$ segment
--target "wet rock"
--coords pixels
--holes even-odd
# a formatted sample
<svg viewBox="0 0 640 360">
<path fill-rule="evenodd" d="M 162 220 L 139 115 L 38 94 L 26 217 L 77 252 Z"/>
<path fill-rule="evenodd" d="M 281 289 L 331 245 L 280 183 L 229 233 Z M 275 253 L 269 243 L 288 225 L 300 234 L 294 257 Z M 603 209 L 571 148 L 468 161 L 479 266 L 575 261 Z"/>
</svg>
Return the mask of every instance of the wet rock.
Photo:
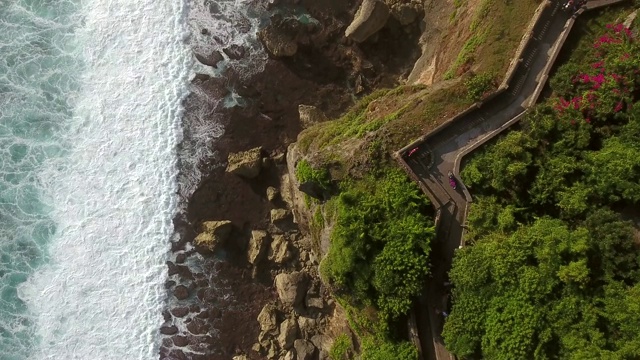
<svg viewBox="0 0 640 360">
<path fill-rule="evenodd" d="M 273 239 L 271 243 L 269 254 L 269 259 L 277 264 L 283 264 L 291 258 L 291 253 L 289 249 L 289 245 L 287 239 L 282 235 L 277 234 L 273 236 Z"/>
<path fill-rule="evenodd" d="M 260 173 L 262 161 L 262 147 L 257 147 L 247 151 L 235 153 L 230 153 L 228 157 L 228 165 L 226 169 L 226 172 L 230 173 L 249 179 L 256 177 Z"/>
<path fill-rule="evenodd" d="M 279 298 L 285 306 L 297 307 L 300 304 L 307 290 L 308 278 L 306 273 L 302 272 L 294 272 L 292 273 L 284 273 L 278 274 L 275 278 L 275 283 Z"/>
<path fill-rule="evenodd" d="M 290 349 L 293 345 L 295 339 L 296 339 L 298 332 L 298 327 L 297 322 L 293 319 L 289 318 L 284 320 L 280 325 L 280 333 L 278 337 L 278 342 L 281 348 L 286 349 Z"/>
<path fill-rule="evenodd" d="M 325 114 L 314 106 L 299 104 L 298 109 L 299 115 L 302 128 L 307 128 L 315 124 L 329 120 Z"/>
<path fill-rule="evenodd" d="M 181 253 L 176 255 L 176 260 L 174 261 L 178 264 L 181 264 L 185 262 L 187 258 L 187 255 L 183 253 Z"/>
<path fill-rule="evenodd" d="M 287 223 L 289 221 L 291 217 L 291 213 L 289 210 L 285 209 L 272 209 L 270 213 L 270 215 L 271 223 L 277 226 L 280 226 Z"/>
<path fill-rule="evenodd" d="M 381 0 L 364 0 L 360 6 L 352 22 L 345 31 L 345 36 L 357 42 L 362 42 L 377 32 L 384 27 L 390 14 L 388 6 Z"/>
<path fill-rule="evenodd" d="M 171 309 L 171 314 L 175 317 L 180 318 L 184 317 L 189 313 L 189 309 L 186 307 L 179 307 Z"/>
<path fill-rule="evenodd" d="M 248 260 L 251 264 L 255 265 L 260 261 L 264 254 L 268 237 L 267 231 L 261 230 L 253 230 L 251 236 L 249 243 L 248 252 Z"/>
<path fill-rule="evenodd" d="M 219 246 L 224 244 L 228 238 L 233 227 L 231 221 L 224 220 L 226 221 L 205 221 L 202 225 L 202 232 L 195 238 L 194 243 L 201 246 L 206 246 L 209 250 L 214 251 Z"/>
<path fill-rule="evenodd" d="M 315 346 L 311 342 L 307 340 L 297 339 L 294 343 L 294 347 L 296 351 L 297 359 L 300 360 L 312 360 L 314 356 L 316 350 Z"/>
<path fill-rule="evenodd" d="M 169 289 L 176 285 L 176 282 L 171 280 L 169 280 L 165 282 L 165 289 Z"/>
<path fill-rule="evenodd" d="M 208 329 L 206 323 L 201 319 L 196 318 L 187 325 L 187 327 L 188 331 L 192 334 L 197 335 L 206 334 Z"/>
<path fill-rule="evenodd" d="M 177 333 L 178 332 L 178 328 L 174 325 L 170 325 L 172 326 L 164 326 L 160 328 L 160 333 L 166 335 L 173 335 Z"/>
<path fill-rule="evenodd" d="M 172 337 L 173 342 L 175 346 L 179 347 L 183 347 L 188 345 L 189 343 L 188 338 L 184 336 L 179 335 L 175 335 L 177 336 Z"/>
<path fill-rule="evenodd" d="M 267 333 L 273 332 L 277 330 L 276 313 L 276 309 L 274 305 L 270 304 L 266 304 L 261 311 L 258 316 L 257 320 L 259 323 L 261 331 Z"/>
<path fill-rule="evenodd" d="M 174 290 L 173 295 L 179 300 L 184 300 L 188 298 L 189 296 L 189 290 L 183 285 L 178 285 Z"/>
<path fill-rule="evenodd" d="M 272 18 L 271 24 L 258 32 L 258 36 L 268 53 L 275 57 L 289 57 L 295 55 L 298 49 L 298 45 L 296 39 L 296 21 L 289 21 L 278 18 Z"/>
<path fill-rule="evenodd" d="M 223 50 L 223 51 L 230 59 L 235 60 L 239 60 L 243 58 L 246 52 L 245 48 L 244 47 L 240 45 L 233 44 L 228 47 L 224 49 Z"/>
<path fill-rule="evenodd" d="M 266 191 L 267 199 L 271 202 L 273 202 L 277 198 L 279 194 L 279 190 L 274 187 L 270 186 L 271 187 L 268 187 Z"/>
<path fill-rule="evenodd" d="M 223 55 L 218 51 L 214 51 L 207 55 L 195 54 L 196 59 L 201 63 L 205 65 L 217 68 L 217 64 L 224 59 Z"/>
</svg>

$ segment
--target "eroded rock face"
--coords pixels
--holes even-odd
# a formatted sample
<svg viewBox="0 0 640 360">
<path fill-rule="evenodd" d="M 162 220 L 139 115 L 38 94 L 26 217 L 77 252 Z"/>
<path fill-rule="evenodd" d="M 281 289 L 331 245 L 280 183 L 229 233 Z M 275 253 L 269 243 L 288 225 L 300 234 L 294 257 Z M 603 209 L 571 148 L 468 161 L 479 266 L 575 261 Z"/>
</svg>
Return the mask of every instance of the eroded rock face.
<svg viewBox="0 0 640 360">
<path fill-rule="evenodd" d="M 217 247 L 224 244 L 228 238 L 233 227 L 231 221 L 223 220 L 225 221 L 205 221 L 202 225 L 202 231 L 194 240 L 194 244 L 208 247 L 211 251 L 215 251 Z"/>
<path fill-rule="evenodd" d="M 276 307 L 271 304 L 266 304 L 258 315 L 257 320 L 259 322 L 260 328 L 263 333 L 273 332 L 273 331 L 277 330 Z"/>
<path fill-rule="evenodd" d="M 387 21 L 390 15 L 389 7 L 381 0 L 364 0 L 357 12 L 354 19 L 345 32 L 345 36 L 352 39 L 357 42 L 362 42 L 383 28 Z"/>
<path fill-rule="evenodd" d="M 315 124 L 329 120 L 325 114 L 314 106 L 299 104 L 298 109 L 301 124 L 303 128 L 307 128 Z"/>
<path fill-rule="evenodd" d="M 262 230 L 253 230 L 249 244 L 248 253 L 248 261 L 254 265 L 258 263 L 261 259 L 264 254 L 265 250 L 265 246 L 268 239 L 268 235 L 266 231 Z"/>
<path fill-rule="evenodd" d="M 285 306 L 294 307 L 299 306 L 307 290 L 308 282 L 308 278 L 306 272 L 294 272 L 292 273 L 284 273 L 278 274 L 275 278 L 275 283 L 279 298 Z"/>
<path fill-rule="evenodd" d="M 283 264 L 291 258 L 291 253 L 289 249 L 289 244 L 285 236 L 281 235 L 275 235 L 274 234 L 269 253 L 269 259 L 273 261 L 277 264 Z"/>
<path fill-rule="evenodd" d="M 315 346 L 311 342 L 307 340 L 297 339 L 294 343 L 294 347 L 296 351 L 297 357 L 298 360 L 309 360 L 313 359 L 316 350 Z"/>
<path fill-rule="evenodd" d="M 228 165 L 226 169 L 227 172 L 249 179 L 254 178 L 260 173 L 262 162 L 262 147 L 257 147 L 247 151 L 235 153 L 230 153 L 228 157 Z"/>
<path fill-rule="evenodd" d="M 184 300 L 188 298 L 189 296 L 189 290 L 183 285 L 178 285 L 174 290 L 174 296 L 179 300 Z"/>
</svg>

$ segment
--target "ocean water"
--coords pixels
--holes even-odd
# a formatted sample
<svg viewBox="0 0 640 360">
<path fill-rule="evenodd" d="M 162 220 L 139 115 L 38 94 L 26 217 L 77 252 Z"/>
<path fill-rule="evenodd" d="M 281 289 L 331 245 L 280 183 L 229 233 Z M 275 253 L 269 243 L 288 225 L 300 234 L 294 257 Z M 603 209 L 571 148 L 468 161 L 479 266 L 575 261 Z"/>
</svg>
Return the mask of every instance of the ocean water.
<svg viewBox="0 0 640 360">
<path fill-rule="evenodd" d="M 158 329 L 162 321 L 161 313 L 166 299 L 165 280 L 170 237 L 173 233 L 172 218 L 178 209 L 177 148 L 181 140 L 182 99 L 186 96 L 193 62 L 188 46 L 187 7 L 182 0 L 0 0 L 0 360 L 45 359 L 153 359 L 158 357 Z"/>
</svg>

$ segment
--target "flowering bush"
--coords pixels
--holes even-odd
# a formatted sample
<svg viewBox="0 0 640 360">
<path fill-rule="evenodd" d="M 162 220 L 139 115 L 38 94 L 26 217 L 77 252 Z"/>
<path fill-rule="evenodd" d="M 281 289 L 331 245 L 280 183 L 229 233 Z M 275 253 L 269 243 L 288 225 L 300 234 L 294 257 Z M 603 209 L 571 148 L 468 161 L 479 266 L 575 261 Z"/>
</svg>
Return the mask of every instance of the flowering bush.
<svg viewBox="0 0 640 360">
<path fill-rule="evenodd" d="M 633 102 L 637 96 L 636 90 L 640 81 L 640 57 L 630 55 L 640 53 L 640 48 L 632 31 L 622 24 L 607 24 L 606 33 L 598 37 L 593 43 L 593 50 L 590 66 L 582 66 L 580 71 L 570 76 L 571 85 L 567 87 L 558 86 L 562 92 L 556 100 L 555 109 L 560 118 L 575 124 L 577 119 L 583 120 L 587 123 L 594 121 L 598 124 L 603 124 L 615 117 L 617 113 L 625 111 Z"/>
</svg>

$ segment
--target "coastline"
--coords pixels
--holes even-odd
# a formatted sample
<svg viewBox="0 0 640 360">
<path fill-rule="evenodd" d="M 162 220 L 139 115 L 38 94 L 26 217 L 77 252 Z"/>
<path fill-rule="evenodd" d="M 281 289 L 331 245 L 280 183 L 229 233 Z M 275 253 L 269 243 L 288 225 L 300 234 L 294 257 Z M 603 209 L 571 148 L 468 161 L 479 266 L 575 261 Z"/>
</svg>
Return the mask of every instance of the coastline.
<svg viewBox="0 0 640 360">
<path fill-rule="evenodd" d="M 269 212 L 275 206 L 266 199 L 266 189 L 271 186 L 279 188 L 280 170 L 274 165 L 250 181 L 225 172 L 225 167 L 211 164 L 209 173 L 200 183 L 188 202 L 186 216 L 174 218 L 174 226 L 180 237 L 171 247 L 173 261 L 168 261 L 169 279 L 165 285 L 169 296 L 168 308 L 164 313 L 165 324 L 160 328 L 163 335 L 160 359 L 227 359 L 238 354 L 246 354 L 252 359 L 262 358 L 250 349 L 258 338 L 260 327 L 256 319 L 265 304 L 277 298 L 273 283 L 273 271 L 252 276 L 245 249 L 252 229 L 265 229 L 269 224 Z M 311 34 L 313 42 L 299 48 L 295 56 L 284 58 L 269 57 L 262 72 L 245 79 L 229 69 L 223 78 L 210 78 L 206 75 L 197 75 L 192 84 L 211 94 L 222 97 L 228 93 L 230 84 L 247 106 L 220 109 L 224 134 L 215 141 L 213 149 L 219 162 L 224 163 L 229 153 L 247 150 L 259 146 L 271 157 L 283 155 L 302 129 L 298 109 L 299 104 L 315 106 L 331 118 L 337 118 L 354 103 L 354 99 L 382 86 L 394 86 L 401 75 L 406 76 L 418 54 L 417 49 L 409 48 L 408 61 L 398 61 L 380 51 L 397 37 L 407 35 L 393 28 L 376 43 L 358 46 L 344 37 L 344 29 L 357 9 L 353 1 L 337 6 L 328 0 L 319 2 L 301 1 L 311 15 L 323 23 L 323 30 Z M 191 246 L 202 222 L 208 220 L 230 220 L 234 225 L 231 239 L 223 250 L 215 253 Z M 359 68 L 367 53 L 374 69 L 370 68 L 361 89 L 356 90 L 355 82 L 363 79 Z M 417 31 L 415 38 L 407 42 L 417 43 Z M 309 64 L 315 67 L 315 71 L 309 71 Z M 294 4 L 279 4 L 285 8 Z"/>
</svg>

